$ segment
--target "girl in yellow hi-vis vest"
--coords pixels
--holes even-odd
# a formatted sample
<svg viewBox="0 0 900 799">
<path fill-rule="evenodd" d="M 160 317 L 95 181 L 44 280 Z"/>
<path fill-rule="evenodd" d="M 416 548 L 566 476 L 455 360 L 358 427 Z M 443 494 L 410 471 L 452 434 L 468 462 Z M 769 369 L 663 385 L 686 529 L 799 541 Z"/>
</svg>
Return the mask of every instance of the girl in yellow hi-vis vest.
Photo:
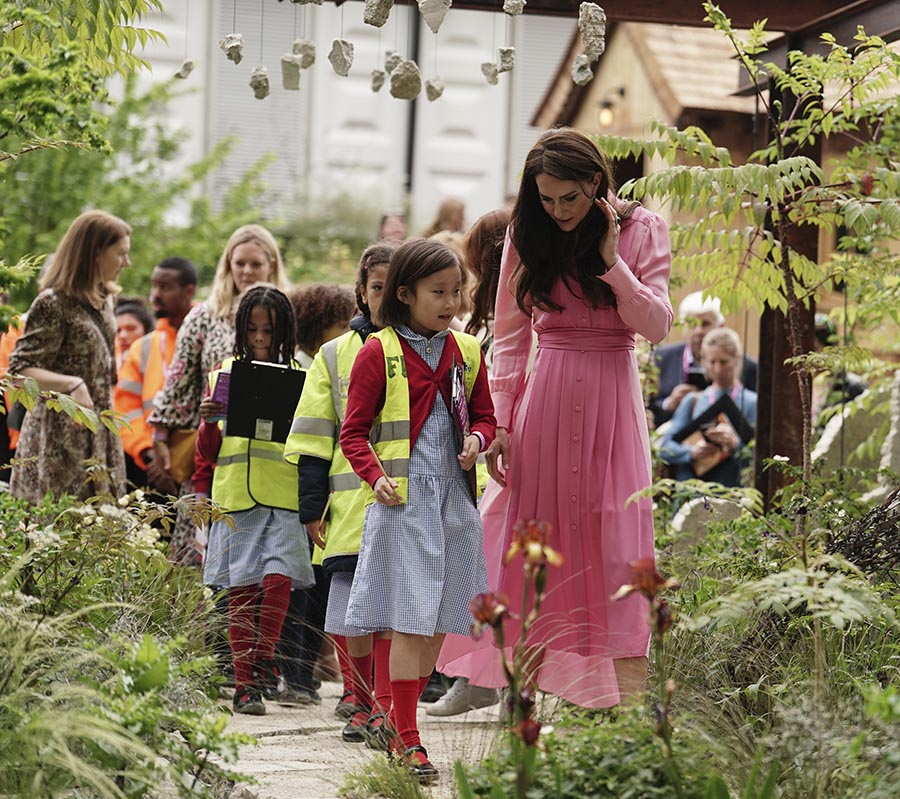
<svg viewBox="0 0 900 799">
<path fill-rule="evenodd" d="M 222 422 L 203 421 L 197 440 L 198 462 L 216 462 L 210 496 L 230 514 L 230 520 L 212 523 L 204 568 L 204 583 L 229 589 L 228 625 L 236 682 L 233 706 L 236 713 L 265 715 L 262 697 L 277 698 L 278 670 L 273 657 L 288 607 L 291 588 L 302 589 L 314 584 L 306 532 L 297 519 L 296 469 L 282 459 L 283 443 L 230 436 L 222 428 Z M 275 287 L 259 285 L 247 290 L 238 307 L 236 318 L 234 359 L 264 361 L 298 368 L 292 358 L 294 350 L 294 315 L 287 297 Z M 211 387 L 231 361 L 227 360 L 219 371 L 210 374 Z"/>
<path fill-rule="evenodd" d="M 349 599 L 346 622 L 362 630 L 393 630 L 390 664 L 392 707 L 389 722 L 378 731 L 389 753 L 399 755 L 413 774 L 425 784 L 438 777 L 421 744 L 416 722 L 416 702 L 431 673 L 445 633 L 467 634 L 471 626 L 469 601 L 487 588 L 482 528 L 469 476 L 479 452 L 494 440 L 495 420 L 480 348 L 475 337 L 448 329 L 460 306 L 462 274 L 456 255 L 434 240 L 413 240 L 401 246 L 391 258 L 378 320 L 384 328 L 370 337 L 354 362 L 349 385 L 347 410 L 340 438 L 341 449 L 356 473 L 371 487 L 358 562 Z"/>
</svg>

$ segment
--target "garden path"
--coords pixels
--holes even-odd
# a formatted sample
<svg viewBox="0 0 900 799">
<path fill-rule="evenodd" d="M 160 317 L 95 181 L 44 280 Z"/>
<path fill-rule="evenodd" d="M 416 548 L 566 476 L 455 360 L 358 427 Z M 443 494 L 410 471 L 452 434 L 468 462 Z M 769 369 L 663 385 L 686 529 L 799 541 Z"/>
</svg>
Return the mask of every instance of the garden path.
<svg viewBox="0 0 900 799">
<path fill-rule="evenodd" d="M 257 736 L 258 744 L 242 747 L 237 770 L 256 778 L 258 784 L 236 789 L 232 795 L 233 799 L 340 799 L 346 773 L 363 770 L 373 758 L 385 757 L 359 744 L 349 744 L 341 741 L 340 732 L 344 723 L 332 713 L 342 690 L 339 683 L 324 683 L 320 691 L 323 701 L 321 706 L 286 708 L 267 701 L 267 715 L 262 717 L 233 716 L 228 727 Z M 450 799 L 454 796 L 453 761 L 477 762 L 485 756 L 498 732 L 499 705 L 443 719 L 425 715 L 425 705 L 420 704 L 418 716 L 422 740 L 428 749 L 430 758 L 440 772 L 440 780 L 430 791 L 433 799 Z"/>
</svg>

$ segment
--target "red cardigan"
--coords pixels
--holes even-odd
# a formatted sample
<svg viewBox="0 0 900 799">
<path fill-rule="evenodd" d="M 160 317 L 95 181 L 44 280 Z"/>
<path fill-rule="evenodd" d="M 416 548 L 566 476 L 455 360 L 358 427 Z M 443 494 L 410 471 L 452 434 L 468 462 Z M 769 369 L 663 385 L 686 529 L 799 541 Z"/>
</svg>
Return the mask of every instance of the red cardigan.
<svg viewBox="0 0 900 799">
<path fill-rule="evenodd" d="M 360 478 L 373 485 L 382 474 L 368 447 L 369 435 L 373 423 L 385 403 L 386 379 L 384 354 L 380 340 L 370 337 L 354 361 L 349 385 L 346 417 L 341 429 L 340 446 L 349 463 Z M 434 406 L 436 393 L 440 391 L 449 409 L 450 384 L 449 373 L 455 353 L 458 363 L 463 360 L 454 336 L 450 334 L 446 339 L 440 361 L 435 372 L 402 337 L 398 336 L 405 358 L 410 391 L 410 450 L 414 445 L 426 419 Z M 488 384 L 486 368 L 482 359 L 468 403 L 471 433 L 479 432 L 484 438 L 484 449 L 492 442 L 495 435 L 496 422 Z"/>
</svg>

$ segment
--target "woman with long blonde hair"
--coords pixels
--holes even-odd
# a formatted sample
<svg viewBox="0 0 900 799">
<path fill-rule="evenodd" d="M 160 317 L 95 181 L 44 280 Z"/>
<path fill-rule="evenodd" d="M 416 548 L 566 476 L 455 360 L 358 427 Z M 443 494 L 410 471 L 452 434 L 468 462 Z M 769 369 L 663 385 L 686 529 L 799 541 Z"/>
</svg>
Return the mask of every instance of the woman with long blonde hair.
<svg viewBox="0 0 900 799">
<path fill-rule="evenodd" d="M 159 487 L 175 494 L 179 487 L 173 475 L 169 440 L 175 430 L 197 430 L 200 422 L 200 407 L 208 374 L 232 353 L 234 345 L 234 318 L 240 295 L 257 283 L 268 282 L 283 291 L 289 288 L 279 247 L 271 233 L 261 225 L 252 224 L 239 227 L 230 237 L 218 262 L 209 298 L 196 306 L 188 313 L 178 332 L 174 357 L 168 371 L 164 388 L 156 398 L 149 422 L 154 428 L 154 457 L 172 479 L 169 485 Z M 173 534 L 172 555 L 182 562 L 196 563 L 200 557 L 191 540 L 180 540 L 191 536 L 179 526 Z M 184 483 L 190 491 L 190 474 Z"/>
</svg>

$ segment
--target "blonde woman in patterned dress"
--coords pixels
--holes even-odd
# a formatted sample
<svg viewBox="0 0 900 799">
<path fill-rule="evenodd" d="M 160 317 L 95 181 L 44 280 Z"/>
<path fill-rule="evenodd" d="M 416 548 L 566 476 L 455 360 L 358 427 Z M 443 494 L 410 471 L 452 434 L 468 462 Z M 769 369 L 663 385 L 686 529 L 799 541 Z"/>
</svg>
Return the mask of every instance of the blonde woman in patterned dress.
<svg viewBox="0 0 900 799">
<path fill-rule="evenodd" d="M 116 281 L 122 270 L 129 265 L 131 227 L 121 219 L 97 209 L 80 215 L 71 225 L 58 246 L 54 260 L 41 281 L 41 290 L 28 312 L 24 331 L 10 359 L 9 372 L 33 378 L 42 390 L 68 394 L 81 405 L 97 412 L 111 409 L 116 373 L 114 354 L 115 326 L 112 299 L 119 289 Z M 120 495 L 124 490 L 124 460 L 120 438 L 101 424 L 95 433 L 63 414 L 49 410 L 44 399 L 39 398 L 33 410 L 26 415 L 21 431 L 10 488 L 12 494 L 38 504 L 47 492 L 76 495 L 80 500 L 98 494 Z M 87 461 L 102 468 L 87 469 Z"/>
<path fill-rule="evenodd" d="M 164 387 L 154 402 L 154 409 L 148 421 L 154 428 L 155 459 L 165 471 L 171 472 L 171 462 L 168 443 L 171 432 L 180 429 L 198 429 L 200 422 L 200 407 L 208 374 L 232 353 L 234 345 L 234 317 L 241 294 L 259 282 L 269 282 L 284 292 L 289 288 L 280 251 L 272 234 L 263 226 L 253 224 L 240 227 L 230 237 L 219 260 L 209 299 L 192 308 L 179 329 L 173 358 Z M 173 533 L 172 554 L 176 560 L 192 564 L 199 563 L 199 553 L 193 543 L 193 526 L 181 518 Z M 189 478 L 182 487 L 185 492 L 192 491 Z"/>
</svg>

